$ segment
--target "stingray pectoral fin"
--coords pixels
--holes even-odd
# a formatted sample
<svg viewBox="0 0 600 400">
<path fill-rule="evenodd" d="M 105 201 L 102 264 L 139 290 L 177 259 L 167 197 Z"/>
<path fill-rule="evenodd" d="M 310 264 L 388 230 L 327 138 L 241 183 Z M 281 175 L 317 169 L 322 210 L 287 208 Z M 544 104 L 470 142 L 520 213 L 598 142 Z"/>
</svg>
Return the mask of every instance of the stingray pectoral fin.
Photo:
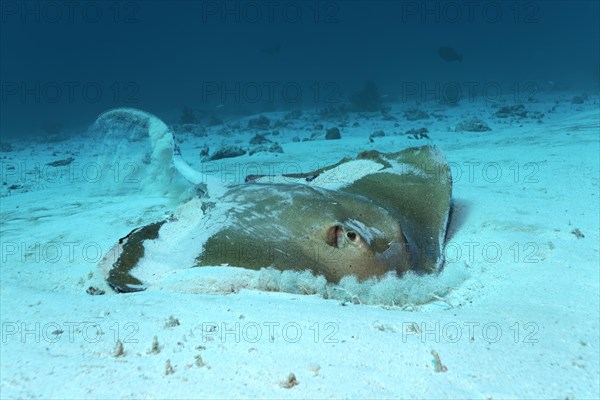
<svg viewBox="0 0 600 400">
<path fill-rule="evenodd" d="M 106 280 L 110 287 L 118 293 L 134 292 L 145 290 L 145 285 L 131 274 L 132 269 L 136 267 L 141 258 L 143 258 L 145 252 L 144 245 L 144 240 L 156 239 L 160 228 L 166 221 L 154 223 L 135 229 L 126 236 L 119 240 L 119 244 L 122 248 L 108 273 Z"/>
<path fill-rule="evenodd" d="M 359 195 L 390 212 L 399 223 L 408 243 L 410 254 L 403 251 L 403 260 L 409 255 L 411 269 L 426 272 L 439 271 L 443 263 L 443 251 L 451 205 L 452 189 L 452 181 L 449 166 L 441 150 L 434 146 L 412 147 L 395 153 L 383 153 L 373 150 L 362 152 L 354 159 L 345 158 L 334 164 L 306 174 L 292 175 L 285 175 L 286 180 L 316 188 L 328 186 L 328 179 L 320 180 L 321 175 L 329 173 L 337 179 L 341 179 L 336 186 L 336 191 Z M 363 169 L 365 161 L 372 161 L 376 168 Z M 264 179 L 259 177 L 252 179 L 256 182 L 267 182 L 274 177 Z M 325 241 L 332 243 L 336 240 L 334 235 L 329 235 Z M 406 261 L 400 261 L 404 265 Z"/>
<path fill-rule="evenodd" d="M 443 247 L 451 207 L 452 185 L 450 170 L 443 154 L 437 147 L 424 146 L 407 149 L 396 153 L 384 153 L 374 152 L 362 153 L 358 158 L 368 158 L 386 164 L 386 168 L 377 173 L 365 176 L 343 189 L 346 191 L 366 196 L 398 216 L 412 253 L 414 269 L 425 272 L 434 272 L 439 270 L 443 262 Z"/>
</svg>

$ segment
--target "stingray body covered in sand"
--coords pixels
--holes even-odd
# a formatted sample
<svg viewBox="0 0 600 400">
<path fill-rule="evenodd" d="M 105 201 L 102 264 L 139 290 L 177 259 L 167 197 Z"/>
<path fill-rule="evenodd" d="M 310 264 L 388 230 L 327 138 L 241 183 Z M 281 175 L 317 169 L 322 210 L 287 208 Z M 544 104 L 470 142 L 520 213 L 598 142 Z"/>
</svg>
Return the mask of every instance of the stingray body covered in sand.
<svg viewBox="0 0 600 400">
<path fill-rule="evenodd" d="M 273 268 L 280 270 L 309 270 L 336 284 L 343 277 L 353 275 L 359 280 L 412 270 L 421 273 L 434 273 L 441 269 L 443 262 L 443 248 L 451 205 L 451 179 L 449 167 L 441 151 L 433 146 L 414 147 L 391 153 L 372 151 L 362 152 L 354 158 L 346 158 L 333 165 L 305 174 L 274 176 L 248 176 L 245 183 L 228 185 L 219 181 L 208 180 L 184 161 L 168 127 L 155 116 L 135 109 L 117 109 L 102 114 L 97 122 L 120 121 L 136 124 L 146 130 L 154 150 L 152 162 L 170 163 L 189 183 L 203 186 L 203 196 L 194 198 L 179 206 L 178 217 L 163 220 L 135 229 L 122 239 L 100 263 L 110 288 L 118 292 L 144 291 L 153 276 L 184 268 L 225 265 L 250 269 Z"/>
</svg>

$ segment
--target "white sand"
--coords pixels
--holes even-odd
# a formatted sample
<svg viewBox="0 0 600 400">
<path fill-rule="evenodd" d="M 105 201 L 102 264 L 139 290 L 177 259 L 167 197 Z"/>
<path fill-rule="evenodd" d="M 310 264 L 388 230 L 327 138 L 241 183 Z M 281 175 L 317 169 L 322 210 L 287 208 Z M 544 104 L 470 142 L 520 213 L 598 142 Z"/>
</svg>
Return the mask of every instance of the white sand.
<svg viewBox="0 0 600 400">
<path fill-rule="evenodd" d="M 420 108 L 446 117 L 407 122 L 401 114 L 409 105 L 394 105 L 392 112 L 400 127 L 374 113 L 369 119 L 353 114 L 339 141 L 292 142 L 292 136 L 308 137 L 318 117 L 308 111 L 275 136 L 286 152 L 278 155 L 264 153 L 227 160 L 229 176 L 233 181 L 271 166 L 274 173 L 309 171 L 367 149 L 394 151 L 428 142 L 391 134 L 426 126 L 433 143 L 442 149 L 453 168 L 455 209 L 445 271 L 440 277 L 394 279 L 359 285 L 350 280 L 334 290 L 306 274 L 259 273 L 224 267 L 190 273 L 182 270 L 143 293 L 86 295 L 87 287 L 103 285 L 97 262 L 123 236 L 136 227 L 158 220 L 175 209 L 184 195 L 169 199 L 153 187 L 138 187 L 125 181 L 123 164 L 96 181 L 93 169 L 101 144 L 87 137 L 56 143 L 13 143 L 16 151 L 0 154 L 2 163 L 1 232 L 1 307 L 2 339 L 0 397 L 5 398 L 499 398 L 599 398 L 599 146 L 600 121 L 598 96 L 591 96 L 582 106 L 569 103 L 573 93 L 553 93 L 525 107 L 546 112 L 542 124 L 533 119 L 505 120 L 491 116 L 497 110 L 486 103 L 469 103 L 453 109 L 427 103 Z M 198 151 L 202 144 L 233 143 L 247 132 L 230 139 L 219 135 L 217 126 L 206 139 L 183 135 L 182 153 L 199 169 Z M 454 132 L 447 129 L 469 116 L 480 116 L 492 129 L 491 133 Z M 46 163 L 71 156 L 77 160 L 71 167 L 49 168 Z M 294 292 L 300 287 L 319 294 L 308 295 L 261 290 L 278 288 Z M 370 144 L 367 135 L 382 128 L 387 135 Z M 280 384 L 294 373 L 298 384 L 288 389 Z M 114 357 L 117 338 L 123 343 L 125 355 Z M 437 371 L 432 350 L 438 354 L 446 371 Z M 155 335 L 158 339 L 159 353 L 149 353 Z M 411 291 L 397 305 L 398 291 Z M 336 120 L 323 122 L 325 127 L 340 126 Z M 30 173 L 38 163 L 41 176 Z M 273 120 L 283 117 L 279 114 L 265 114 Z M 166 374 L 166 362 L 172 366 L 172 374 Z M 73 175 L 56 175 L 71 168 Z M 141 164 L 140 176 L 149 173 Z M 180 324 L 167 323 L 171 316 Z M 351 128 L 355 119 L 361 127 Z"/>
</svg>

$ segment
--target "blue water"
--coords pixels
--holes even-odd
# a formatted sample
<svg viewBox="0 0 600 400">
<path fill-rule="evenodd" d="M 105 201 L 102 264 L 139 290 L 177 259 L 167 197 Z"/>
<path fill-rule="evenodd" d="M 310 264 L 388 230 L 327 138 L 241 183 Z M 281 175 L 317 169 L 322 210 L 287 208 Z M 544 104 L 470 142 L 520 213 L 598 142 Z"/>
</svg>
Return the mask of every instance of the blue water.
<svg viewBox="0 0 600 400">
<path fill-rule="evenodd" d="M 438 99 L 446 95 L 467 99 L 475 95 L 521 101 L 541 90 L 572 89 L 598 90 L 600 37 L 598 1 L 467 2 L 373 1 L 300 1 L 296 2 L 180 1 L 81 2 L 3 1 L 0 10 L 1 136 L 75 134 L 88 126 L 100 112 L 113 107 L 132 106 L 153 112 L 172 123 L 180 119 L 183 107 L 191 107 L 200 119 L 249 114 L 260 111 L 341 105 L 367 81 L 374 81 L 385 99 L 406 101 Z M 462 56 L 462 62 L 440 59 L 439 47 L 449 47 Z"/>
<path fill-rule="evenodd" d="M 600 385 L 598 327 L 598 226 L 600 110 L 600 1 L 85 1 L 5 1 L 0 1 L 0 281 L 2 336 L 0 398 L 286 397 L 407 398 L 596 398 Z M 255 274 L 227 267 L 190 268 L 208 228 L 220 229 L 223 215 L 211 214 L 214 191 L 200 214 L 197 205 L 204 190 L 188 182 L 173 165 L 174 142 L 190 167 L 230 184 L 243 183 L 248 174 L 266 176 L 315 171 L 367 150 L 393 152 L 426 144 L 439 145 L 451 167 L 453 208 L 444 249 L 445 263 L 441 274 L 392 276 L 364 283 L 349 278 L 336 288 L 309 273 L 263 269 Z M 113 294 L 104 277 L 116 242 L 134 229 L 167 218 L 172 227 L 150 251 L 145 271 L 150 290 L 128 294 Z M 308 332 L 298 345 L 265 336 L 261 343 L 198 342 L 209 320 L 253 324 L 297 322 Z M 166 126 L 119 118 L 94 124 L 100 113 L 125 106 L 154 113 Z M 79 329 L 71 341 L 73 323 L 100 323 L 105 332 L 102 342 L 88 341 Z M 126 358 L 113 358 L 118 326 L 135 328 L 135 342 L 126 342 Z M 313 326 L 334 321 L 340 342 L 314 341 Z M 248 153 L 209 166 L 210 157 L 234 145 Z M 298 388 L 281 388 L 279 381 L 293 371 L 299 378 Z M 488 325 L 504 330 L 502 341 L 488 340 Z M 160 338 L 161 355 L 147 353 L 155 334 Z M 442 340 L 425 327 L 441 326 Z M 209 368 L 197 366 L 200 349 Z M 179 327 L 164 325 L 173 318 L 182 319 Z M 167 360 L 177 374 L 164 374 Z M 341 140 L 324 140 L 337 130 Z"/>
</svg>

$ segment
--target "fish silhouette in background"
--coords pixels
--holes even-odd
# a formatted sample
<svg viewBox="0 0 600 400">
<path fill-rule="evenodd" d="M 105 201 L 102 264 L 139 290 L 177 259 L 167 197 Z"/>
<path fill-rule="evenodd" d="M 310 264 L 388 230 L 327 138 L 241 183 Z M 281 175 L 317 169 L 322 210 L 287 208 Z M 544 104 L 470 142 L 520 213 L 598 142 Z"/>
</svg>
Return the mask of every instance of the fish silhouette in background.
<svg viewBox="0 0 600 400">
<path fill-rule="evenodd" d="M 444 60 L 448 62 L 457 61 L 461 63 L 462 63 L 463 55 L 456 52 L 453 48 L 449 47 L 440 47 L 438 50 L 439 57 Z"/>
<path fill-rule="evenodd" d="M 277 55 L 280 53 L 281 49 L 281 44 L 277 44 L 261 49 L 261 53 L 271 56 Z"/>
</svg>

